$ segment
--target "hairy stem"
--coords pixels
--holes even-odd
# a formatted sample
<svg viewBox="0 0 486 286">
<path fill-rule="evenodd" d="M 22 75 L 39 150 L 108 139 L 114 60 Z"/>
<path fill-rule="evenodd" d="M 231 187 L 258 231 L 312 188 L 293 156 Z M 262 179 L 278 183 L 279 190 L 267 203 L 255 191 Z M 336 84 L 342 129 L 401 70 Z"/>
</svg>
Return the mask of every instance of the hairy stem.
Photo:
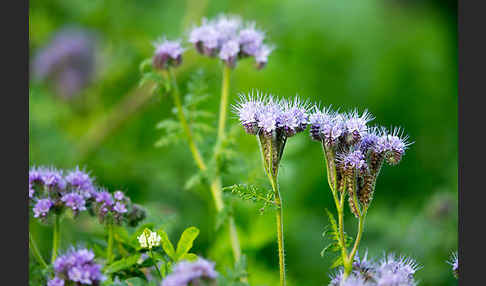
<svg viewBox="0 0 486 286">
<path fill-rule="evenodd" d="M 52 263 L 55 261 L 59 247 L 61 238 L 60 235 L 60 215 L 57 215 L 57 214 L 53 216 L 55 216 L 53 228 L 53 242 L 52 246 L 51 263 Z"/>
<path fill-rule="evenodd" d="M 277 232 L 278 244 L 279 264 L 280 282 L 280 286 L 286 286 L 285 271 L 285 252 L 284 248 L 283 227 L 283 208 L 276 176 L 271 179 L 272 188 L 275 194 L 275 201 L 277 205 L 278 209 L 276 212 Z"/>
<path fill-rule="evenodd" d="M 168 75 L 171 84 L 172 92 L 171 92 L 173 99 L 174 103 L 176 107 L 179 120 L 182 126 L 189 145 L 190 150 L 195 161 L 199 169 L 203 170 L 204 172 L 207 168 L 199 151 L 197 147 L 191 130 L 183 110 L 180 94 L 175 75 L 172 68 L 170 68 Z"/>
<path fill-rule="evenodd" d="M 109 263 L 111 263 L 113 259 L 113 252 L 114 234 L 114 226 L 112 222 L 109 222 L 107 225 L 108 235 L 108 239 L 107 253 L 106 255 L 108 264 Z"/>
<path fill-rule="evenodd" d="M 357 236 L 355 240 L 354 245 L 351 252 L 348 260 L 352 262 L 354 261 L 354 257 L 357 252 L 361 239 L 364 229 L 364 224 L 366 216 L 367 210 L 367 208 L 365 208 L 362 213 L 360 217 L 359 216 L 358 231 Z"/>
<path fill-rule="evenodd" d="M 37 261 L 42 267 L 44 269 L 48 267 L 47 263 L 46 263 L 41 254 L 33 237 L 30 231 L 29 232 L 29 248 L 32 252 L 32 254 Z"/>
<path fill-rule="evenodd" d="M 221 142 L 225 134 L 226 115 L 227 111 L 229 92 L 230 79 L 230 75 L 231 69 L 226 65 L 224 65 L 223 70 L 222 86 L 222 90 L 220 102 L 220 106 L 218 126 L 218 142 Z"/>
</svg>

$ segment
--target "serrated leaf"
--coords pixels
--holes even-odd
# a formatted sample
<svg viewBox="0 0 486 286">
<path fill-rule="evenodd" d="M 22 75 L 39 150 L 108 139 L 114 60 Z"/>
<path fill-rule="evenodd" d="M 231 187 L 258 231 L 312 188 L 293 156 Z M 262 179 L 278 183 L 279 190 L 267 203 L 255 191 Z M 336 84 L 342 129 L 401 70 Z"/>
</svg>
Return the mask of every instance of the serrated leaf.
<svg viewBox="0 0 486 286">
<path fill-rule="evenodd" d="M 142 254 L 138 253 L 128 257 L 118 260 L 105 267 L 104 271 L 107 273 L 113 273 L 129 268 L 137 263 L 141 256 L 141 255 Z"/>
<path fill-rule="evenodd" d="M 190 227 L 186 229 L 185 229 L 180 238 L 177 245 L 176 255 L 174 255 L 178 258 L 174 260 L 178 261 L 185 254 L 189 252 L 193 245 L 194 240 L 196 239 L 199 234 L 199 229 L 193 226 Z"/>
<path fill-rule="evenodd" d="M 170 241 L 167 234 L 163 229 L 156 230 L 158 231 L 156 232 L 160 235 L 161 239 L 162 248 L 171 259 L 176 260 L 176 252 L 175 252 L 173 244 Z"/>
<path fill-rule="evenodd" d="M 331 244 L 327 245 L 321 252 L 320 254 L 322 258 L 323 257 L 324 257 L 325 252 L 334 245 L 333 244 L 332 242 Z"/>
</svg>

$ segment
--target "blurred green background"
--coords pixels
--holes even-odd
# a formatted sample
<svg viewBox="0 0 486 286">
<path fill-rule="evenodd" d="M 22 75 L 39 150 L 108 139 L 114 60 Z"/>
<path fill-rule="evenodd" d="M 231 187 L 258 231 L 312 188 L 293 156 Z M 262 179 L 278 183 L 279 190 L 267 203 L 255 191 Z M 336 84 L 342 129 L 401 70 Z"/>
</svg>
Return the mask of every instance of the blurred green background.
<svg viewBox="0 0 486 286">
<path fill-rule="evenodd" d="M 195 244 L 195 252 L 216 261 L 219 271 L 232 264 L 225 231 L 214 232 L 214 211 L 206 190 L 184 190 L 184 184 L 196 171 L 186 144 L 178 144 L 156 149 L 154 144 L 163 134 L 154 127 L 160 120 L 173 117 L 171 99 L 166 97 L 152 97 L 145 105 L 106 135 L 105 140 L 96 142 L 84 136 L 107 121 L 106 116 L 127 98 L 142 97 L 145 91 L 139 88 L 141 61 L 152 55 L 152 42 L 163 35 L 173 38 L 184 36 L 189 28 L 203 17 L 212 17 L 222 12 L 241 15 L 245 20 L 253 20 L 267 32 L 267 38 L 277 46 L 264 70 L 257 71 L 250 60 L 239 62 L 231 77 L 231 102 L 237 99 L 237 92 L 247 92 L 253 88 L 287 97 L 296 95 L 344 110 L 367 108 L 376 118 L 374 124 L 402 126 L 414 143 L 399 166 L 383 168 L 377 184 L 375 198 L 369 213 L 360 250 L 367 250 L 371 256 L 381 256 L 384 251 L 412 256 L 424 267 L 416 274 L 422 285 L 457 285 L 446 261 L 452 251 L 457 249 L 457 59 L 455 1 L 315 0 L 216 1 L 212 0 L 162 1 L 141 0 L 135 1 L 109 0 L 100 1 L 66 0 L 30 1 L 29 33 L 31 61 L 57 30 L 67 26 L 77 26 L 96 32 L 99 40 L 96 79 L 73 100 L 60 99 L 45 83 L 32 80 L 30 84 L 29 109 L 29 156 L 31 165 L 53 165 L 63 169 L 83 165 L 97 178 L 97 182 L 112 190 L 121 189 L 149 209 L 149 219 L 165 221 L 174 240 L 186 226 L 195 225 L 202 230 Z M 333 255 L 319 256 L 327 241 L 320 236 L 328 222 L 324 209 L 334 210 L 331 194 L 328 188 L 320 145 L 304 133 L 289 139 L 282 163 L 280 182 L 283 195 L 286 253 L 289 285 L 327 285 Z M 275 285 L 279 282 L 275 219 L 271 210 L 260 216 L 257 205 L 234 200 L 235 217 L 244 253 L 248 258 L 251 285 Z M 224 176 L 224 185 L 250 182 L 267 187 L 256 140 L 239 128 L 235 145 L 237 155 L 228 175 Z M 178 72 L 179 83 L 184 92 L 189 76 L 200 68 L 204 69 L 211 97 L 203 106 L 216 114 L 218 106 L 222 65 L 218 60 L 206 58 L 189 49 Z M 66 220 L 64 224 L 63 247 L 102 235 L 104 231 L 91 219 L 82 217 L 78 222 Z M 31 220 L 31 229 L 39 236 L 40 248 L 47 255 L 50 249 L 50 228 Z M 357 223 L 348 211 L 345 221 L 347 232 L 354 235 Z M 216 125 L 217 115 L 207 122 Z M 230 125 L 237 125 L 235 118 L 231 117 Z"/>
</svg>

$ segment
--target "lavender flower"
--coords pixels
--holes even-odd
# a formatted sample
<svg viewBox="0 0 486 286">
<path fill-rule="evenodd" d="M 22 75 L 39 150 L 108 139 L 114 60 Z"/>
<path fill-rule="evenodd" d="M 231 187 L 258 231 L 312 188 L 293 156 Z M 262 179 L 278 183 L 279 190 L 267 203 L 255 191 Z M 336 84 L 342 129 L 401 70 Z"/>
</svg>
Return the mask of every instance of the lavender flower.
<svg viewBox="0 0 486 286">
<path fill-rule="evenodd" d="M 95 198 L 96 202 L 100 203 L 106 206 L 112 206 L 114 203 L 112 196 L 109 192 L 105 191 L 101 191 L 96 193 Z"/>
<path fill-rule="evenodd" d="M 125 196 L 123 192 L 121 191 L 116 191 L 114 194 L 115 201 L 116 200 L 121 201 L 125 199 Z"/>
<path fill-rule="evenodd" d="M 44 170 L 43 168 L 33 167 L 29 169 L 29 183 L 32 184 L 43 184 L 43 178 L 42 178 Z"/>
<path fill-rule="evenodd" d="M 42 172 L 42 183 L 50 189 L 54 189 L 63 190 L 66 186 L 66 182 L 63 177 L 63 173 L 62 170 L 59 170 L 55 168 L 51 167 L 52 168 L 44 169 Z"/>
<path fill-rule="evenodd" d="M 180 262 L 174 266 L 173 272 L 165 278 L 162 282 L 161 286 L 183 286 L 194 285 L 198 284 L 197 281 L 204 280 L 213 280 L 217 278 L 218 274 L 214 268 L 214 263 L 208 261 L 202 258 L 198 258 L 198 260 L 194 262 L 190 262 L 184 261 Z"/>
<path fill-rule="evenodd" d="M 293 101 L 289 101 L 283 100 L 281 103 L 281 111 L 278 117 L 277 121 L 277 127 L 283 128 L 284 132 L 287 137 L 291 137 L 297 133 L 302 131 L 306 128 L 309 121 L 308 109 L 309 109 L 307 102 L 302 102 L 299 97 L 295 97 Z"/>
<path fill-rule="evenodd" d="M 361 116 L 359 116 L 357 110 L 352 111 L 354 112 L 347 114 L 345 122 L 346 130 L 348 136 L 347 140 L 354 143 L 359 141 L 366 133 L 368 130 L 367 123 L 375 118 L 365 110 Z"/>
<path fill-rule="evenodd" d="M 359 149 L 357 150 L 346 153 L 342 153 L 338 155 L 338 160 L 344 168 L 353 169 L 357 169 L 355 170 L 361 169 L 366 166 L 366 163 L 364 154 Z"/>
<path fill-rule="evenodd" d="M 217 56 L 226 64 L 230 67 L 234 68 L 238 59 L 249 57 L 254 57 L 259 69 L 263 68 L 267 63 L 269 55 L 274 48 L 264 44 L 265 36 L 264 32 L 256 29 L 254 23 L 244 24 L 239 17 L 233 16 L 220 15 L 213 20 L 203 19 L 201 26 L 192 28 L 189 35 L 189 42 L 193 44 L 196 50 L 201 54 L 212 57 Z"/>
<path fill-rule="evenodd" d="M 395 165 L 399 163 L 405 151 L 412 143 L 408 141 L 408 135 L 403 135 L 403 131 L 399 128 L 394 128 L 392 132 L 388 133 L 386 129 L 382 127 L 382 137 L 378 138 L 377 142 L 374 147 L 374 151 L 381 154 L 385 154 L 385 158 L 390 165 Z"/>
<path fill-rule="evenodd" d="M 309 116 L 310 132 L 311 138 L 317 141 L 321 141 L 323 139 L 321 130 L 323 130 L 324 126 L 329 125 L 332 119 L 332 117 L 330 113 L 330 111 L 325 108 L 322 110 L 317 106 L 313 106 L 313 111 Z"/>
<path fill-rule="evenodd" d="M 95 189 L 93 182 L 93 180 L 88 173 L 79 169 L 79 167 L 74 168 L 76 169 L 70 171 L 66 176 L 65 179 L 68 184 L 73 188 L 78 191 L 86 198 L 90 198 L 92 195 Z"/>
<path fill-rule="evenodd" d="M 81 210 L 82 211 L 86 210 L 86 202 L 82 195 L 72 192 L 74 193 L 69 193 L 62 196 L 61 201 L 65 203 L 65 206 L 71 208 L 74 214 L 78 214 Z"/>
<path fill-rule="evenodd" d="M 459 267 L 458 258 L 458 254 L 457 252 L 453 252 L 450 257 L 449 261 L 446 262 L 452 266 L 452 268 L 453 274 L 456 279 L 459 278 Z"/>
<path fill-rule="evenodd" d="M 48 215 L 49 211 L 53 205 L 53 203 L 48 199 L 42 199 L 38 200 L 33 209 L 34 215 L 35 218 L 44 217 L 45 217 Z"/>
<path fill-rule="evenodd" d="M 179 66 L 182 62 L 182 53 L 184 52 L 184 48 L 182 48 L 180 40 L 170 41 L 164 39 L 154 44 L 156 49 L 153 58 L 153 66 L 157 69 L 167 69 L 170 67 L 175 67 Z"/>
<path fill-rule="evenodd" d="M 29 190 L 28 195 L 29 199 L 32 199 L 34 197 L 35 191 L 33 188 L 31 183 L 29 183 Z"/>
<path fill-rule="evenodd" d="M 121 214 L 125 213 L 127 212 L 127 208 L 126 208 L 125 204 L 118 202 L 116 202 L 114 207 L 113 210 L 118 213 Z"/>
<path fill-rule="evenodd" d="M 65 98 L 70 98 L 77 94 L 87 86 L 93 77 L 95 69 L 95 56 L 96 42 L 95 38 L 91 33 L 84 30 L 73 28 L 65 28 L 56 33 L 50 43 L 39 52 L 35 57 L 33 64 L 33 73 L 35 77 L 41 80 L 50 80 L 54 84 L 57 94 Z"/>
<path fill-rule="evenodd" d="M 65 284 L 64 280 L 58 277 L 54 277 L 54 278 L 48 281 L 47 286 L 64 286 Z"/>
<path fill-rule="evenodd" d="M 90 285 L 99 285 L 99 283 L 105 279 L 101 272 L 101 265 L 95 263 L 94 259 L 95 257 L 94 253 L 90 250 L 82 248 L 77 250 L 73 248 L 65 254 L 56 258 L 54 265 L 55 278 L 49 281 L 50 285 L 63 285 L 66 283 L 74 282 L 77 286 L 79 284 Z"/>
</svg>

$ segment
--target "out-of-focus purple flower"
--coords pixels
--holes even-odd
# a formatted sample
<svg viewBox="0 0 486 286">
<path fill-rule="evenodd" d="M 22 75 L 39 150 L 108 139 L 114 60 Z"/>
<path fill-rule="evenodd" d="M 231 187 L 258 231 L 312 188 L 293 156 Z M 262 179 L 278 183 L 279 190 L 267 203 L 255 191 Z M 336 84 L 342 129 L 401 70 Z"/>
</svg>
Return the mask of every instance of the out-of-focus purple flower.
<svg viewBox="0 0 486 286">
<path fill-rule="evenodd" d="M 156 49 L 153 58 L 153 66 L 158 69 L 167 69 L 170 67 L 175 67 L 179 66 L 182 62 L 182 54 L 184 50 L 181 45 L 181 41 L 179 40 L 170 41 L 166 39 L 164 39 L 154 44 Z"/>
<path fill-rule="evenodd" d="M 49 187 L 50 188 L 56 188 L 63 191 L 66 186 L 66 182 L 63 177 L 63 173 L 62 170 L 59 170 L 55 168 L 52 167 L 47 169 L 47 168 L 43 170 L 42 175 L 42 180 L 45 186 Z"/>
<path fill-rule="evenodd" d="M 366 163 L 364 154 L 359 149 L 354 151 L 346 153 L 342 153 L 338 155 L 338 160 L 342 165 L 345 168 L 356 169 L 360 169 L 366 166 Z"/>
<path fill-rule="evenodd" d="M 126 208 L 125 204 L 118 202 L 117 201 L 113 209 L 116 212 L 122 214 L 127 212 L 127 208 Z"/>
<path fill-rule="evenodd" d="M 66 28 L 57 32 L 47 46 L 42 49 L 36 56 L 33 63 L 33 73 L 35 77 L 41 80 L 49 79 L 54 83 L 57 93 L 65 98 L 69 98 L 78 93 L 90 82 L 93 76 L 95 67 L 95 56 L 96 42 L 95 37 L 91 33 L 84 30 L 73 28 Z"/>
<path fill-rule="evenodd" d="M 121 201 L 125 199 L 125 196 L 123 192 L 121 191 L 116 191 L 115 190 L 114 195 L 115 200 Z"/>
<path fill-rule="evenodd" d="M 193 44 L 197 51 L 202 54 L 213 57 L 217 55 L 231 68 L 235 67 L 237 60 L 241 58 L 250 57 L 254 57 L 257 63 L 259 69 L 264 67 L 273 48 L 264 44 L 265 34 L 264 32 L 256 29 L 254 23 L 244 24 L 239 17 L 223 15 L 220 15 L 213 20 L 203 19 L 201 25 L 192 29 L 189 36 L 189 42 Z"/>
<path fill-rule="evenodd" d="M 58 277 L 54 277 L 54 278 L 48 281 L 47 286 L 64 286 L 65 284 L 64 280 Z"/>
<path fill-rule="evenodd" d="M 77 167 L 73 170 L 69 171 L 65 178 L 66 182 L 72 187 L 76 190 L 80 192 L 85 198 L 90 198 L 95 189 L 93 182 L 93 180 L 88 173 L 79 169 L 79 167 Z"/>
<path fill-rule="evenodd" d="M 165 278 L 162 282 L 161 286 L 185 286 L 190 285 L 191 282 L 198 280 L 204 280 L 202 279 L 212 280 L 216 279 L 218 275 L 214 268 L 214 263 L 208 261 L 202 258 L 198 258 L 198 260 L 194 262 L 182 261 L 175 265 L 172 273 Z"/>
<path fill-rule="evenodd" d="M 339 139 L 340 138 L 344 135 L 345 131 L 345 124 L 343 115 L 339 114 L 340 113 L 336 113 L 332 115 L 331 119 L 321 126 L 320 132 L 325 141 L 328 145 L 333 145 L 337 143 Z"/>
<path fill-rule="evenodd" d="M 96 202 L 100 203 L 107 206 L 112 206 L 114 203 L 112 195 L 109 192 L 105 191 L 100 191 L 102 192 L 98 192 L 95 194 L 95 198 Z"/>
<path fill-rule="evenodd" d="M 61 201 L 63 201 L 67 207 L 71 208 L 76 215 L 78 212 L 86 210 L 86 202 L 82 195 L 72 192 L 74 193 L 69 193 L 62 196 Z"/>
<path fill-rule="evenodd" d="M 101 272 L 101 265 L 95 263 L 94 259 L 95 257 L 94 253 L 90 250 L 82 248 L 77 250 L 73 248 L 65 254 L 57 257 L 53 264 L 56 277 L 61 278 L 67 283 L 74 282 L 86 285 L 99 285 L 99 283 L 105 279 Z"/>
<path fill-rule="evenodd" d="M 33 209 L 34 215 L 34 217 L 38 218 L 39 217 L 45 217 L 47 216 L 50 209 L 53 205 L 53 203 L 48 199 L 41 199 L 39 200 L 38 200 Z"/>
<path fill-rule="evenodd" d="M 29 183 L 34 184 L 43 184 L 43 174 L 44 170 L 43 168 L 35 167 L 31 167 L 29 171 Z"/>
<path fill-rule="evenodd" d="M 28 193 L 29 199 L 32 199 L 35 193 L 35 191 L 32 187 L 32 185 L 33 184 L 29 183 L 29 191 Z"/>
</svg>

